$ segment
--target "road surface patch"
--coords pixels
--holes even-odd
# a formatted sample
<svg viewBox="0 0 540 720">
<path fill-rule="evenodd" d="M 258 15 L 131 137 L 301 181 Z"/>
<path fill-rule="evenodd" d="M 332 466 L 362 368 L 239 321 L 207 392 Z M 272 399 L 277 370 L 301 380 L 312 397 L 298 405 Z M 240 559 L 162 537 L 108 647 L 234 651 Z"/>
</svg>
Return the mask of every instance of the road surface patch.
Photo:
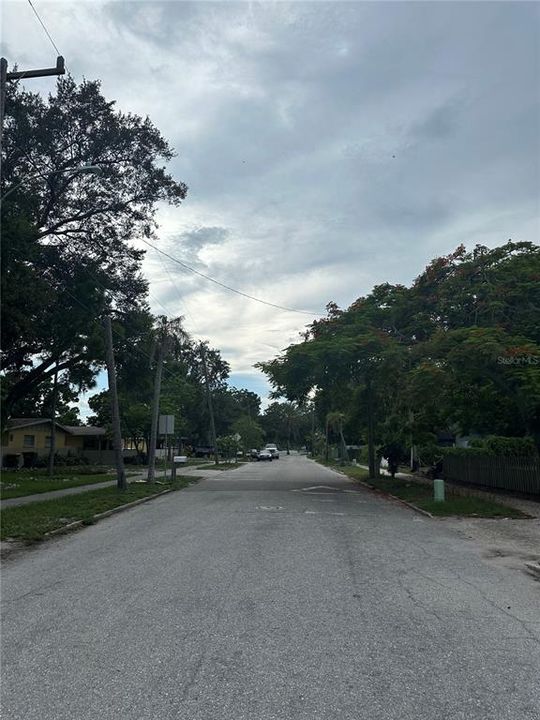
<svg viewBox="0 0 540 720">
<path fill-rule="evenodd" d="M 331 493 L 336 494 L 344 492 L 342 489 L 334 486 L 317 485 L 319 486 L 312 486 L 301 488 L 291 490 L 291 492 L 300 492 L 312 494 L 314 495 L 319 494 L 327 494 Z"/>
</svg>

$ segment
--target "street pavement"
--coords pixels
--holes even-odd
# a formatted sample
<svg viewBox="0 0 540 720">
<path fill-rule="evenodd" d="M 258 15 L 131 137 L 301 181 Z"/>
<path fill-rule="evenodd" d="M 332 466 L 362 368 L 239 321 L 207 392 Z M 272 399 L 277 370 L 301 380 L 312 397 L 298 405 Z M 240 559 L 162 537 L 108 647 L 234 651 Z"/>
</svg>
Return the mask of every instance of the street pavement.
<svg viewBox="0 0 540 720">
<path fill-rule="evenodd" d="M 186 490 L 169 494 L 68 536 L 56 538 L 4 563 L 2 590 L 2 718 L 13 720 L 386 720 L 540 720 L 540 584 L 519 570 L 487 562 L 474 542 L 443 521 L 422 517 L 400 504 L 353 485 L 348 479 L 301 456 L 282 456 L 278 462 L 249 464 L 234 471 L 218 472 Z"/>
</svg>

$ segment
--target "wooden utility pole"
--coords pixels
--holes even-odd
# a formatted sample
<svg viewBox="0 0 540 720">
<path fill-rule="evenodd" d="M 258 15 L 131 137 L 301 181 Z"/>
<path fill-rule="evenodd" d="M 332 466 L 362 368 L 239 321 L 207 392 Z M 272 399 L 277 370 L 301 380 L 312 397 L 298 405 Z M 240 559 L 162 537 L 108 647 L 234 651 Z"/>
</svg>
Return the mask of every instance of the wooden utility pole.
<svg viewBox="0 0 540 720">
<path fill-rule="evenodd" d="M 211 391 L 210 389 L 204 344 L 200 343 L 200 351 L 202 362 L 205 381 L 208 408 L 210 417 L 211 432 L 214 449 L 214 454 L 215 464 L 219 465 L 219 457 L 218 453 L 216 432 Z"/>
<path fill-rule="evenodd" d="M 148 449 L 148 467 L 147 482 L 152 483 L 155 481 L 155 460 L 158 430 L 158 426 L 163 366 L 166 340 L 166 330 L 164 324 L 161 329 L 161 335 L 158 345 L 158 355 L 154 385 L 154 393 L 152 407 L 150 446 Z"/>
<path fill-rule="evenodd" d="M 106 346 L 107 350 L 107 361 L 108 383 L 111 402 L 111 411 L 113 431 L 113 443 L 117 473 L 117 489 L 126 491 L 127 487 L 122 450 L 122 441 L 118 400 L 116 381 L 116 373 L 113 349 L 112 330 L 111 319 L 107 316 L 104 321 Z"/>
<path fill-rule="evenodd" d="M 59 75 L 65 74 L 65 64 L 63 56 L 58 56 L 56 66 L 52 68 L 37 69 L 33 70 L 7 72 L 8 63 L 6 58 L 0 58 L 0 148 L 2 143 L 3 126 L 5 107 L 5 102 L 7 81 L 13 80 Z"/>
<path fill-rule="evenodd" d="M 5 106 L 6 93 L 7 79 L 7 59 L 2 57 L 0 60 L 0 148 L 1 150 L 3 135 L 3 129 Z"/>
<path fill-rule="evenodd" d="M 315 455 L 315 407 L 313 403 L 311 410 L 311 456 L 314 457 Z"/>
<path fill-rule="evenodd" d="M 375 454 L 374 427 L 373 404 L 373 396 L 372 381 L 369 372 L 366 379 L 367 399 L 367 410 L 368 450 L 369 478 L 376 478 L 378 474 L 377 472 Z"/>
<path fill-rule="evenodd" d="M 325 461 L 328 462 L 329 458 L 329 426 L 328 415 L 326 416 L 325 431 Z"/>
<path fill-rule="evenodd" d="M 290 456 L 290 446 L 291 424 L 291 420 L 290 411 L 287 415 L 287 441 L 286 454 Z"/>
<path fill-rule="evenodd" d="M 55 430 L 56 422 L 56 412 L 58 389 L 58 360 L 57 358 L 53 384 L 53 389 L 51 413 L 51 427 L 50 446 L 48 462 L 48 473 L 51 478 L 54 472 L 54 462 L 56 447 L 56 434 Z"/>
</svg>

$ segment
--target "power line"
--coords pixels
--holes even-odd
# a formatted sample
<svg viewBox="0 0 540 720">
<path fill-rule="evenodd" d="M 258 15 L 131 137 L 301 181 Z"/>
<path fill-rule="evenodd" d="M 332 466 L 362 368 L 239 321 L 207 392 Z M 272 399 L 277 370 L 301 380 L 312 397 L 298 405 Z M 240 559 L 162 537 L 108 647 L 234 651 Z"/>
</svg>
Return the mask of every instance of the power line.
<svg viewBox="0 0 540 720">
<path fill-rule="evenodd" d="M 104 285 L 98 279 L 86 266 L 83 271 L 104 291 L 104 293 L 109 295 L 111 300 L 116 300 L 115 293 Z M 78 297 L 64 287 L 62 291 L 67 293 L 70 297 L 91 314 L 93 311 Z M 152 355 L 149 354 L 139 347 L 135 345 L 131 348 L 141 356 L 149 360 L 150 366 L 154 359 Z M 176 380 L 181 378 L 180 374 L 175 373 L 165 366 L 163 370 L 171 379 Z M 121 339 L 125 340 L 123 333 L 118 330 L 113 326 L 111 331 Z M 169 312 L 166 307 L 161 303 L 160 303 L 168 315 Z M 157 298 L 153 298 L 158 302 L 160 302 Z"/>
<path fill-rule="evenodd" d="M 65 288 L 63 288 L 62 292 L 65 292 L 81 306 L 90 313 L 94 312 L 88 307 L 88 305 L 82 301 L 75 295 Z M 152 363 L 154 358 L 137 345 L 133 345 L 131 349 L 143 357 L 147 359 Z M 174 380 L 183 379 L 181 375 L 172 371 L 165 366 L 163 369 L 168 376 Z M 113 326 L 112 329 L 113 334 L 117 335 L 122 340 L 126 340 L 125 335 Z M 112 295 L 113 299 L 115 299 L 112 291 L 106 288 L 103 289 Z M 94 277 L 88 271 L 89 276 Z"/>
<path fill-rule="evenodd" d="M 320 315 L 320 313 L 305 311 L 291 308 L 266 301 L 248 294 L 225 284 L 195 269 L 162 250 L 142 237 L 141 240 L 147 245 L 187 270 L 215 284 L 239 295 L 265 305 L 282 310 L 311 316 L 311 317 Z"/>
<path fill-rule="evenodd" d="M 32 0 L 27 0 L 47 36 L 56 52 L 59 57 L 61 54 L 51 35 L 48 30 L 37 11 L 32 2 Z"/>
<path fill-rule="evenodd" d="M 192 314 L 177 285 L 173 279 L 171 274 L 163 259 L 160 254 L 156 250 L 156 255 L 159 261 L 161 266 L 166 273 L 172 286 L 174 289 L 180 302 L 185 309 L 194 324 L 196 324 Z"/>
</svg>

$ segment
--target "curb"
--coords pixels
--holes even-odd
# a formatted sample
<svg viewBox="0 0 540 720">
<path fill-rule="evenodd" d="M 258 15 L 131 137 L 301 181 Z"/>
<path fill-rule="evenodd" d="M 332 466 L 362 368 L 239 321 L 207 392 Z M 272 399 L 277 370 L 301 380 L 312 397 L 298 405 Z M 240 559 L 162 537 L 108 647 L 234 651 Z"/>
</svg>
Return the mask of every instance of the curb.
<svg viewBox="0 0 540 720">
<path fill-rule="evenodd" d="M 376 487 L 362 480 L 356 478 L 352 478 L 340 470 L 333 468 L 329 468 L 336 472 L 351 480 L 355 484 L 359 484 L 385 497 L 390 498 L 408 507 L 418 513 L 428 517 L 431 519 L 437 519 L 432 514 L 425 510 L 420 508 L 413 504 Z"/>
<path fill-rule="evenodd" d="M 354 482 L 358 483 L 375 492 L 389 498 L 393 499 L 415 511 L 418 513 L 428 517 L 431 519 L 437 519 L 432 514 L 425 510 L 392 494 L 378 488 L 364 481 L 355 478 Z"/>
<path fill-rule="evenodd" d="M 169 488 L 152 495 L 138 499 L 129 503 L 122 505 L 92 516 L 91 521 L 97 521 L 103 519 L 109 516 L 123 511 L 152 500 L 156 498 L 175 491 L 175 489 Z M 89 524 L 88 520 L 78 520 L 45 533 L 42 537 L 43 540 L 60 535 L 67 534 L 85 525 Z M 12 547 L 4 546 L 1 550 L 1 559 L 5 559 L 10 555 L 16 552 L 21 551 L 35 544 L 28 545 L 21 541 L 15 541 Z"/>
<path fill-rule="evenodd" d="M 172 489 L 167 489 L 160 492 L 131 502 L 111 509 L 95 515 L 91 518 L 94 522 L 105 518 L 109 516 L 126 510 L 154 499 L 160 496 L 175 491 Z M 67 533 L 89 523 L 82 519 L 56 529 L 50 531 L 44 534 L 44 538 Z"/>
<path fill-rule="evenodd" d="M 527 572 L 537 579 L 540 580 L 540 562 L 526 562 L 525 565 L 526 569 L 526 573 Z"/>
</svg>

